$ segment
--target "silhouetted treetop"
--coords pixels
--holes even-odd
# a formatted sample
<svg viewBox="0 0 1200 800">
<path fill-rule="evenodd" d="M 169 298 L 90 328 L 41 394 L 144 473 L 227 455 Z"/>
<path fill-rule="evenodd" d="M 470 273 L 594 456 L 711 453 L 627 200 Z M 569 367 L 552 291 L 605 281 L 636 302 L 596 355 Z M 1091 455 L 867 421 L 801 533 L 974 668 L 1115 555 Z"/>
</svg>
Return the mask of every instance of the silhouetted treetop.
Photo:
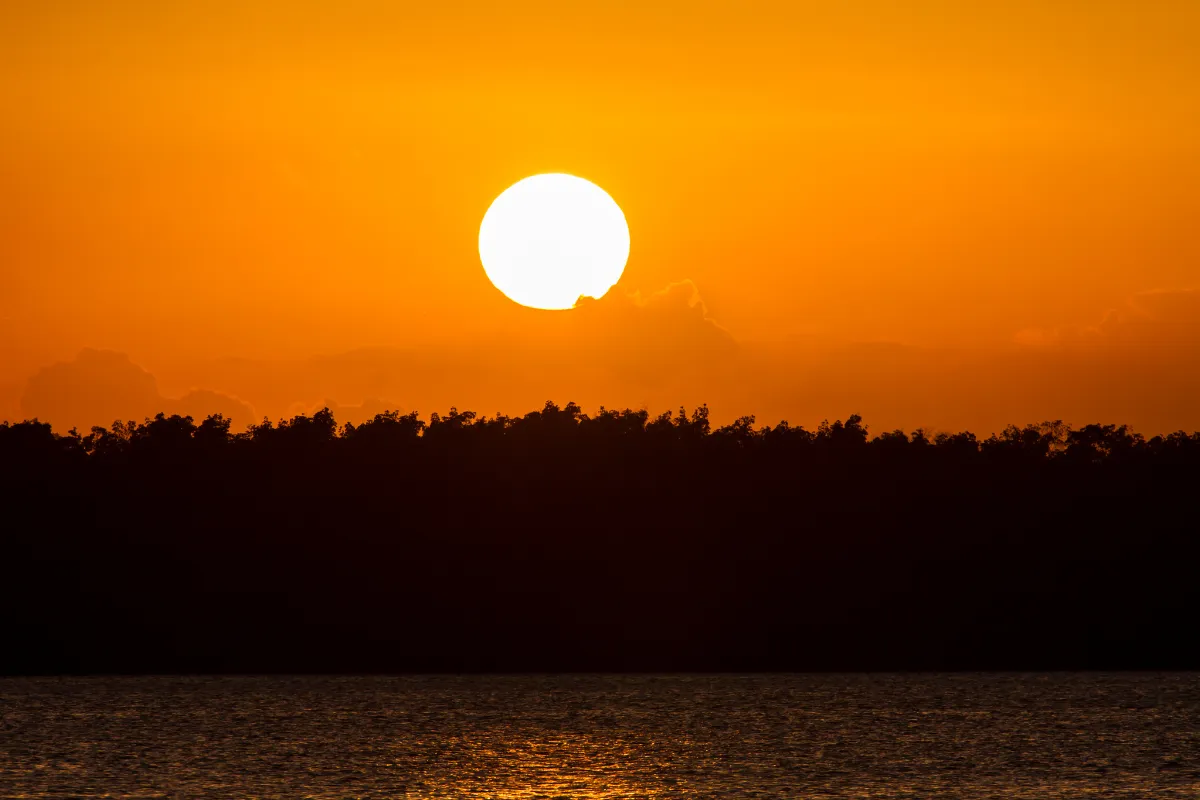
<svg viewBox="0 0 1200 800">
<path fill-rule="evenodd" d="M 49 424 L 36 420 L 0 425 L 0 460 L 12 466 L 85 458 L 117 463 L 129 460 L 185 463 L 191 460 L 254 454 L 259 458 L 292 459 L 335 455 L 371 457 L 388 454 L 396 458 L 487 451 L 495 458 L 507 450 L 534 458 L 540 448 L 574 452 L 580 458 L 616 450 L 649 458 L 685 453 L 716 460 L 732 452 L 783 465 L 822 460 L 893 467 L 980 464 L 1018 468 L 1054 462 L 1075 466 L 1126 465 L 1155 462 L 1191 463 L 1200 458 L 1200 433 L 1177 432 L 1147 438 L 1123 425 L 1091 424 L 1075 429 L 1058 420 L 1021 426 L 1011 425 L 981 441 L 972 432 L 885 431 L 871 438 L 863 418 L 855 413 L 843 420 L 823 421 L 813 432 L 783 421 L 774 426 L 756 427 L 753 415 L 713 429 L 707 406 L 652 416 L 644 409 L 601 409 L 591 416 L 573 402 L 562 406 L 548 401 L 542 409 L 519 416 L 486 416 L 455 408 L 431 414 L 427 422 L 415 412 L 386 411 L 361 424 L 339 426 L 329 408 L 273 423 L 268 419 L 235 433 L 228 419 L 215 414 L 196 424 L 192 417 L 160 414 L 140 422 L 116 421 L 109 428 L 95 427 L 88 433 L 55 433 Z"/>
</svg>

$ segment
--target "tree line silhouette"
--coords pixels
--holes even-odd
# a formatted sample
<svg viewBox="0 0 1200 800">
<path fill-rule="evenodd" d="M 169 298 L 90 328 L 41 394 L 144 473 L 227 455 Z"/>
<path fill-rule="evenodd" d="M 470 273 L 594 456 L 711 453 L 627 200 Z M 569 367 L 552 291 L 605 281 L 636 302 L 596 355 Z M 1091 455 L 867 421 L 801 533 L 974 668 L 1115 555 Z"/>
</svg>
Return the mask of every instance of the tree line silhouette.
<svg viewBox="0 0 1200 800">
<path fill-rule="evenodd" d="M 1145 437 L 1122 425 L 1068 426 L 1058 421 L 1008 428 L 983 440 L 970 433 L 888 432 L 873 436 L 857 414 L 810 430 L 785 423 L 756 429 L 753 416 L 713 427 L 707 407 L 662 414 L 551 404 L 518 417 L 386 412 L 361 425 L 338 425 L 329 409 L 235 432 L 227 418 L 168 416 L 61 434 L 39 420 L 0 425 L 0 487 L 6 579 L 0 583 L 6 628 L 0 672 L 912 669 L 1200 668 L 1200 647 L 1189 634 L 1200 604 L 1195 584 L 1200 433 Z"/>
</svg>

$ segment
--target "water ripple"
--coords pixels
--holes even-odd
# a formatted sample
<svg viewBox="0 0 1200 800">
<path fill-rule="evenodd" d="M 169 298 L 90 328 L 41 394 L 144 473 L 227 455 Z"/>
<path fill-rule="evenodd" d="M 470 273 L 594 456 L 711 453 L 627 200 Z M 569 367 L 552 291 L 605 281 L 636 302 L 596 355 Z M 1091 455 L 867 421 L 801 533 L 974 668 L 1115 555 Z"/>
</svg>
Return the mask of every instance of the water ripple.
<svg viewBox="0 0 1200 800">
<path fill-rule="evenodd" d="M 0 798 L 494 798 L 498 800 L 724 798 L 1080 798 L 1200 797 L 1200 676 L 1194 674 L 1084 675 L 1010 675 L 397 677 L 393 678 L 81 678 L 0 680 Z"/>
</svg>

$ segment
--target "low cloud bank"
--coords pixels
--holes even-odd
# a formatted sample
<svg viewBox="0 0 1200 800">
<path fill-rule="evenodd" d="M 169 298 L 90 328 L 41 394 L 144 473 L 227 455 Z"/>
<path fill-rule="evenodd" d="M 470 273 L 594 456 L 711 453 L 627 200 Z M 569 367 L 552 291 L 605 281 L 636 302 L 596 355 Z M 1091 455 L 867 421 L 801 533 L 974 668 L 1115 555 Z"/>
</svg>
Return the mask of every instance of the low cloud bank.
<svg viewBox="0 0 1200 800">
<path fill-rule="evenodd" d="M 157 413 L 189 415 L 199 419 L 214 413 L 224 414 L 240 426 L 255 421 L 254 411 L 248 404 L 228 394 L 204 389 L 192 390 L 180 398 L 169 398 L 160 394 L 155 376 L 132 362 L 127 354 L 85 347 L 72 361 L 56 363 L 42 369 L 30 378 L 20 401 L 20 410 L 25 417 L 46 420 L 61 429 L 75 427 L 85 431 L 96 425 L 107 426 L 116 420 L 139 420 Z"/>
<path fill-rule="evenodd" d="M 1108 310 L 1096 324 L 1085 326 L 1065 326 L 1043 329 L 1026 329 L 1017 333 L 1015 339 L 1021 345 L 1048 348 L 1074 348 L 1082 350 L 1106 348 L 1124 348 L 1140 357 L 1163 356 L 1173 359 L 1180 358 L 1192 362 L 1200 360 L 1200 289 L 1170 289 L 1143 292 L 1133 295 L 1122 307 Z"/>
<path fill-rule="evenodd" d="M 217 411 L 233 419 L 237 430 L 265 416 L 276 419 L 330 407 L 340 421 L 358 423 L 388 409 L 425 414 L 455 406 L 485 414 L 520 414 L 540 407 L 546 400 L 579 402 L 589 412 L 602 405 L 659 411 L 708 403 L 717 424 L 750 413 L 767 425 L 782 419 L 811 427 L 821 420 L 860 412 L 875 431 L 899 428 L 971 429 L 983 436 L 1004 426 L 1060 418 L 1070 423 L 1125 422 L 1147 433 L 1200 429 L 1200 291 L 1175 290 L 1140 293 L 1090 326 L 1021 331 L 1008 346 L 930 348 L 891 342 L 744 343 L 716 322 L 694 283 L 685 279 L 648 294 L 615 292 L 599 300 L 584 299 L 574 311 L 543 314 L 522 331 L 465 346 L 434 342 L 404 347 L 375 347 L 292 360 L 221 359 L 191 365 L 185 372 L 187 382 L 202 387 L 175 399 L 162 396 L 154 376 L 120 353 L 87 349 L 70 362 L 51 365 L 30 378 L 19 406 L 23 416 L 38 416 L 62 429 L 139 418 L 162 411 L 201 418 Z"/>
</svg>

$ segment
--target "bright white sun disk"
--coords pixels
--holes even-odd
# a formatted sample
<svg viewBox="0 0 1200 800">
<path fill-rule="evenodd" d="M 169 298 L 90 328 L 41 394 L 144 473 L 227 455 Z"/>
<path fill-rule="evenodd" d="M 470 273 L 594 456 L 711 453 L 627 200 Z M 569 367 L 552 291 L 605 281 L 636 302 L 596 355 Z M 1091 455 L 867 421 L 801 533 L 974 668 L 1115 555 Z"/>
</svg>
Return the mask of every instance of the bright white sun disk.
<svg viewBox="0 0 1200 800">
<path fill-rule="evenodd" d="M 622 276 L 630 250 L 629 230 L 622 210 L 603 189 L 584 179 L 567 174 L 555 173 L 531 176 L 509 187 L 491 204 L 482 221 L 479 236 L 479 250 L 485 272 L 494 285 L 509 298 L 522 305 L 540 309 L 569 309 L 582 296 L 601 298 Z"/>
</svg>

